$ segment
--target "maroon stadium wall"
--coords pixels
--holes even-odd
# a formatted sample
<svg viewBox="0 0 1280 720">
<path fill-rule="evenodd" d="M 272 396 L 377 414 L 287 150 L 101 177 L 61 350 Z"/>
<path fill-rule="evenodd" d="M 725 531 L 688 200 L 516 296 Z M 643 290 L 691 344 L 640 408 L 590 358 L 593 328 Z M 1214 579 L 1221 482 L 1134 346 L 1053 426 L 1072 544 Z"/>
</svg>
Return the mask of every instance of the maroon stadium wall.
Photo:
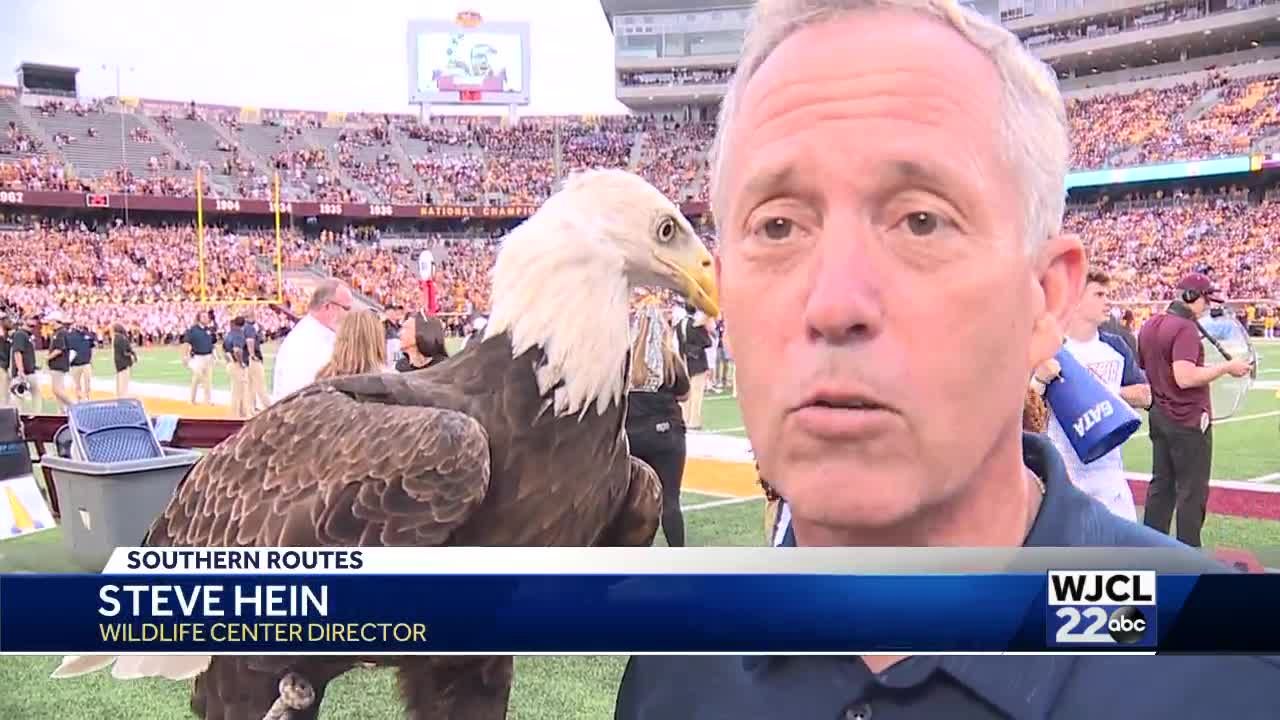
<svg viewBox="0 0 1280 720">
<path fill-rule="evenodd" d="M 296 216 L 334 216 L 355 219 L 380 218 L 526 218 L 538 208 L 528 205 L 493 206 L 471 205 L 408 205 L 303 201 L 281 202 L 281 213 Z M 180 198 L 150 195 L 1 190 L 0 206 L 22 206 L 36 208 L 124 208 L 127 201 L 127 209 L 196 213 L 195 197 Z M 274 212 L 273 203 L 267 200 L 203 198 L 203 212 L 207 214 L 270 215 Z M 706 211 L 706 203 L 690 203 L 681 208 L 687 216 L 697 216 Z"/>
</svg>

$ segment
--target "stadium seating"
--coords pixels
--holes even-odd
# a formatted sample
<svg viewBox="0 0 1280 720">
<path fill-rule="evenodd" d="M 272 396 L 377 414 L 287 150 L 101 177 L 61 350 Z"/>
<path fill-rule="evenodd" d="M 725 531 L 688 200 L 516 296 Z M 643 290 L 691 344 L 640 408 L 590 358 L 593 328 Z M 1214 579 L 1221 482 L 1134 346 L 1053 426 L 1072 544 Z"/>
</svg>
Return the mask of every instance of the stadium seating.
<svg viewBox="0 0 1280 720">
<path fill-rule="evenodd" d="M 707 154 L 716 126 L 664 117 L 531 118 L 514 125 L 493 117 L 420 120 L 409 116 L 350 114 L 328 127 L 322 113 L 286 113 L 146 101 L 119 114 L 113 106 L 64 102 L 20 109 L 13 98 L 0 98 L 0 190 L 102 191 L 187 196 L 194 194 L 194 166 L 205 170 L 205 191 L 213 197 L 270 198 L 272 171 L 279 171 L 282 199 L 436 204 L 535 205 L 553 191 L 557 176 L 585 167 L 624 167 L 640 173 L 676 201 L 706 201 L 708 192 Z M 28 316 L 60 308 L 101 329 L 122 321 L 141 342 L 173 342 L 199 310 L 200 285 L 192 226 L 149 227 L 136 222 L 127 228 L 44 224 L 0 231 L 0 304 Z M 1209 195 L 1105 198 L 1094 205 L 1070 207 L 1066 227 L 1085 236 L 1092 261 L 1112 271 L 1119 301 L 1168 297 L 1178 276 L 1191 269 L 1212 271 L 1233 298 L 1280 298 L 1280 254 L 1273 249 L 1280 230 L 1280 196 L 1250 206 L 1243 189 L 1225 188 Z M 1232 78 L 1215 71 L 1196 81 L 1068 99 L 1075 170 L 1243 154 L 1280 137 L 1280 75 Z M 283 255 L 287 271 L 340 277 L 370 303 L 418 306 L 416 259 L 406 250 L 383 249 L 349 228 L 343 236 L 324 230 L 317 239 L 286 229 Z M 206 234 L 206 291 L 221 325 L 246 298 L 273 299 L 277 295 L 273 234 L 260 230 L 233 232 L 211 227 Z M 435 253 L 441 313 L 463 315 L 488 309 L 488 275 L 501 227 L 477 222 L 415 245 Z M 623 84 L 723 84 L 726 70 L 628 73 Z M 286 276 L 283 306 L 295 314 L 305 307 L 306 281 Z M 263 307 L 258 317 L 268 335 L 288 329 L 287 317 Z M 700 229 L 714 245 L 713 230 L 703 217 Z"/>
<path fill-rule="evenodd" d="M 268 198 L 270 170 L 280 170 L 283 198 L 350 202 L 536 204 L 551 192 L 556 175 L 585 167 L 626 167 L 640 172 L 672 197 L 685 201 L 706 199 L 706 154 L 715 125 L 654 118 L 535 118 L 514 126 L 489 118 L 423 122 L 411 117 L 350 115 L 342 126 L 327 127 L 314 117 L 292 127 L 281 123 L 282 113 L 269 112 L 242 120 L 228 109 L 191 106 L 182 118 L 166 112 L 119 114 L 112 108 L 60 105 L 28 110 L 38 129 L 26 133 L 10 98 L 0 100 L 0 131 L 13 119 L 23 138 L 38 144 L 42 133 L 53 139 L 71 169 L 57 170 L 58 160 L 39 149 L 19 153 L 0 137 L 0 181 L 11 185 L 42 180 L 44 188 L 61 187 L 64 178 L 80 178 L 105 191 L 129 186 L 137 193 L 189 195 L 195 192 L 188 164 L 207 168 L 207 189 L 217 197 Z M 1280 139 L 1280 78 L 1273 76 L 1235 78 L 1216 72 L 1205 78 L 1168 87 L 1112 92 L 1068 101 L 1075 170 L 1245 154 L 1260 142 Z M 726 78 L 725 70 L 695 70 L 676 73 L 632 73 L 622 83 L 720 83 Z M 40 170 L 11 168 L 33 154 L 40 156 Z"/>
</svg>

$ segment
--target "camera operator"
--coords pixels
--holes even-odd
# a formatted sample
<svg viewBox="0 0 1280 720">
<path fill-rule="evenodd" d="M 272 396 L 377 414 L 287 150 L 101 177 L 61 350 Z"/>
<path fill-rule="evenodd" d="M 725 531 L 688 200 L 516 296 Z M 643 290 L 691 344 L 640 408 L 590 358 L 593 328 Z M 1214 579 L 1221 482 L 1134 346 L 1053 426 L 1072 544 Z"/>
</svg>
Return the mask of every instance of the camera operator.
<svg viewBox="0 0 1280 720">
<path fill-rule="evenodd" d="M 8 390 L 18 398 L 18 404 L 32 410 L 40 407 L 40 396 L 35 374 L 36 368 L 36 356 L 32 330 L 20 319 L 14 323 L 15 328 L 10 338 L 10 346 L 9 381 Z"/>
</svg>

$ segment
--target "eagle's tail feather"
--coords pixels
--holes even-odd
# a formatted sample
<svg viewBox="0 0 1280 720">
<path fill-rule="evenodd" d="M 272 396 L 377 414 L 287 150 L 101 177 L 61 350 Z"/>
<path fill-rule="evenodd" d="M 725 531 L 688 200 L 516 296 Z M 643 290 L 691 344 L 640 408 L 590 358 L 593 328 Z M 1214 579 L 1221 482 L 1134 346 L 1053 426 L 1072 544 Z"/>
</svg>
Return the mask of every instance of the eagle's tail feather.
<svg viewBox="0 0 1280 720">
<path fill-rule="evenodd" d="M 74 677 L 97 671 L 110 665 L 116 660 L 115 656 L 99 655 L 87 655 L 83 656 L 73 655 L 64 657 L 62 662 L 51 674 L 51 678 L 65 678 Z"/>
<path fill-rule="evenodd" d="M 211 656 L 190 655 L 170 656 L 155 655 L 121 656 L 92 655 L 88 656 L 67 656 L 50 677 L 57 678 L 67 678 L 87 674 L 112 665 L 112 677 L 123 680 L 150 677 L 161 677 L 171 680 L 184 680 L 197 676 L 208 668 Z"/>
</svg>

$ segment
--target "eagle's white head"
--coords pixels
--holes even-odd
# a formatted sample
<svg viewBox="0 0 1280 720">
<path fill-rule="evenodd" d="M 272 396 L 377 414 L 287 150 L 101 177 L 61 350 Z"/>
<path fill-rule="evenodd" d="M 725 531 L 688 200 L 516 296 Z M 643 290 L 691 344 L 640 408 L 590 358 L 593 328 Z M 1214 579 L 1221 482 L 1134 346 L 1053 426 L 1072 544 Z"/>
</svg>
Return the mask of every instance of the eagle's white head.
<svg viewBox="0 0 1280 720">
<path fill-rule="evenodd" d="M 573 174 L 533 215 L 504 238 L 493 273 L 492 310 L 484 338 L 508 332 L 516 356 L 535 345 L 543 347 L 548 364 L 538 369 L 538 382 L 543 392 L 563 380 L 553 399 L 557 415 L 585 413 L 593 402 L 599 414 L 625 392 L 623 366 L 629 346 L 628 306 L 633 286 L 664 287 L 679 293 L 712 318 L 720 315 L 711 255 L 683 214 L 668 198 L 641 177 L 623 170 L 591 170 Z"/>
</svg>

